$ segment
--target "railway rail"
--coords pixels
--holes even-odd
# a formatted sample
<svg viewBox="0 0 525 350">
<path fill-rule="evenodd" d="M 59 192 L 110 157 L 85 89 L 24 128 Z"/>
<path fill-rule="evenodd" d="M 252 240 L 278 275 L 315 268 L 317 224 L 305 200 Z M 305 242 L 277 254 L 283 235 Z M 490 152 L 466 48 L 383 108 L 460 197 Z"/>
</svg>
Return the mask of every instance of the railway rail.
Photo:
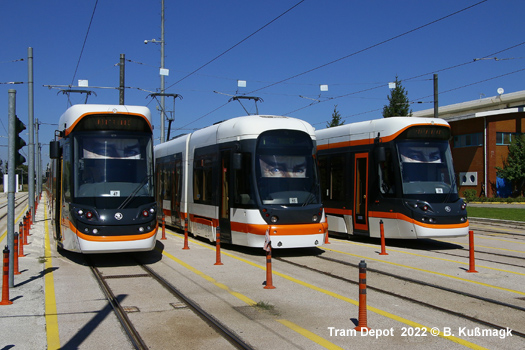
<svg viewBox="0 0 525 350">
<path fill-rule="evenodd" d="M 479 296 L 472 293 L 467 293 L 431 283 L 426 282 L 412 278 L 405 277 L 382 271 L 372 268 L 368 268 L 367 282 L 368 281 L 367 289 L 392 296 L 439 311 L 443 312 L 449 315 L 467 319 L 478 324 L 492 327 L 496 329 L 507 329 L 509 326 L 499 325 L 489 321 L 494 315 L 491 311 L 487 312 L 486 319 L 470 315 L 467 307 L 460 311 L 455 310 L 428 302 L 384 288 L 374 286 L 373 284 L 377 276 L 382 276 L 405 282 L 403 291 L 407 291 L 406 283 L 415 284 L 422 287 L 429 287 L 433 291 L 427 290 L 426 293 L 433 293 L 437 292 L 451 294 L 450 298 L 471 298 L 486 304 L 479 306 L 489 310 L 496 310 L 497 308 L 487 306 L 491 304 L 501 308 L 496 312 L 521 312 L 525 311 L 525 307 L 522 307 Z M 277 257 L 276 260 L 331 277 L 349 284 L 359 285 L 359 278 L 353 279 L 318 269 L 314 267 L 296 263 L 287 259 Z M 337 259 L 320 256 L 315 258 L 351 267 L 358 268 L 359 264 L 351 263 Z M 525 333 L 513 330 L 512 334 L 520 337 L 525 338 Z M 521 316 L 517 313 L 516 318 L 518 323 Z M 479 313 L 479 308 L 476 308 L 476 313 Z M 464 304 L 470 304 L 467 300 Z M 393 284 L 387 284 L 392 286 Z"/>
<path fill-rule="evenodd" d="M 88 264 L 101 288 L 106 296 L 120 323 L 135 349 L 149 349 L 148 344 L 153 343 L 152 348 L 158 348 L 158 334 L 154 337 L 142 337 L 141 333 L 148 333 L 134 323 L 141 324 L 145 322 L 133 322 L 128 314 L 134 310 L 140 310 L 142 307 L 147 308 L 149 302 L 147 297 L 142 297 L 144 303 L 140 306 L 136 305 L 132 307 L 127 308 L 122 305 L 121 298 L 114 296 L 116 295 L 115 288 L 120 291 L 120 296 L 129 295 L 131 290 L 133 290 L 133 283 L 128 283 L 125 290 L 117 286 L 111 287 L 111 280 L 119 279 L 124 280 L 143 279 L 147 279 L 148 288 L 154 289 L 153 284 L 160 286 L 172 296 L 174 301 L 171 305 L 176 309 L 187 308 L 191 309 L 196 317 L 200 318 L 204 323 L 215 330 L 217 336 L 222 338 L 231 344 L 234 348 L 250 350 L 253 348 L 240 337 L 227 328 L 228 327 L 220 322 L 179 290 L 171 283 L 146 265 L 139 262 L 137 258 L 129 254 L 127 255 L 133 258 L 125 263 L 128 265 L 126 273 L 106 273 L 104 266 L 98 266 L 96 261 L 100 257 L 92 256 L 87 257 Z M 192 338 L 187 335 L 186 339 L 174 336 L 172 340 L 164 339 L 172 344 L 177 343 L 177 348 L 192 348 L 191 344 L 184 345 L 188 338 Z M 184 319 L 178 324 L 172 324 L 170 328 L 197 321 L 189 321 L 190 316 L 186 314 Z M 152 322 L 156 322 L 157 315 L 148 315 L 153 318 Z M 130 267 L 134 272 L 129 271 Z"/>
</svg>

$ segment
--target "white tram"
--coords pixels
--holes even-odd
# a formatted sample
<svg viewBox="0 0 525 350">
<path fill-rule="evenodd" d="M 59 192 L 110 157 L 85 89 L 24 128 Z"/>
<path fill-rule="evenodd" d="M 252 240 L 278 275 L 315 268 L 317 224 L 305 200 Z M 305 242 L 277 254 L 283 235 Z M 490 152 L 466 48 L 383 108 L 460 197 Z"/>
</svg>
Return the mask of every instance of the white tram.
<svg viewBox="0 0 525 350">
<path fill-rule="evenodd" d="M 50 142 L 50 155 L 52 162 L 49 175 L 53 226 L 57 247 L 76 252 L 93 253 L 137 251 L 145 251 L 152 250 L 156 244 L 157 222 L 156 204 L 154 194 L 152 122 L 149 109 L 145 107 L 118 105 L 73 105 L 60 118 L 57 132 L 58 140 Z"/>
<path fill-rule="evenodd" d="M 316 146 L 314 129 L 306 122 L 293 118 L 278 116 L 252 115 L 227 120 L 189 134 L 183 135 L 155 147 L 157 202 L 168 224 L 183 229 L 186 219 L 189 233 L 207 238 L 210 242 L 214 242 L 219 227 L 221 242 L 250 247 L 263 247 L 267 230 L 271 238 L 272 248 L 289 248 L 321 246 L 324 242 L 327 234 L 327 226 L 320 197 L 318 170 L 315 158 Z"/>
<path fill-rule="evenodd" d="M 451 133 L 448 123 L 442 119 L 401 117 L 392 117 L 349 124 L 316 131 L 321 182 L 322 197 L 331 233 L 344 236 L 354 234 L 380 238 L 380 222 L 383 222 L 385 237 L 406 239 L 466 236 L 469 229 L 465 202 L 459 198 L 449 142 Z"/>
</svg>

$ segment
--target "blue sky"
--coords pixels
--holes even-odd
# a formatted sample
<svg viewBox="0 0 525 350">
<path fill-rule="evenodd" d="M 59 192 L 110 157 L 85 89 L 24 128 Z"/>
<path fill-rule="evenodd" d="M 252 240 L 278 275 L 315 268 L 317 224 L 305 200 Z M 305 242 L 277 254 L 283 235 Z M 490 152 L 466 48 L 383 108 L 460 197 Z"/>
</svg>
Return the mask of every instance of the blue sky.
<svg viewBox="0 0 525 350">
<path fill-rule="evenodd" d="M 523 21 L 525 2 L 521 0 L 380 0 L 361 1 L 345 0 L 206 0 L 184 1 L 165 0 L 165 66 L 170 70 L 166 81 L 167 93 L 180 94 L 183 98 L 176 101 L 172 136 L 207 126 L 218 121 L 246 114 L 239 103 L 227 101 L 236 93 L 261 97 L 264 102 L 258 104 L 260 114 L 286 115 L 304 120 L 321 130 L 329 122 L 335 105 L 346 123 L 380 118 L 389 93 L 388 83 L 399 77 L 412 103 L 413 112 L 433 107 L 433 73 L 439 73 L 439 106 L 495 96 L 500 86 L 507 93 L 524 90 L 525 66 L 525 28 Z M 147 106 L 152 110 L 156 138 L 160 138 L 160 118 L 156 103 L 148 95 L 159 90 L 160 44 L 144 44 L 144 40 L 160 39 L 161 1 L 115 0 L 58 0 L 48 1 L 28 0 L 2 1 L 0 5 L 0 31 L 4 37 L 0 53 L 0 159 L 7 160 L 7 137 L 8 89 L 17 89 L 16 114 L 27 124 L 28 107 L 27 84 L 11 85 L 5 82 L 27 81 L 27 49 L 33 47 L 34 70 L 35 117 L 41 122 L 40 139 L 45 167 L 48 157 L 48 143 L 53 137 L 59 117 L 68 108 L 68 98 L 55 88 L 49 89 L 43 85 L 77 85 L 79 79 L 88 80 L 91 87 L 118 87 L 120 54 L 126 54 L 126 104 Z M 88 103 L 118 104 L 118 90 L 91 88 L 97 94 L 89 96 Z M 85 95 L 72 94 L 72 103 L 84 103 Z M 166 99 L 166 110 L 173 110 L 173 99 Z M 250 113 L 255 113 L 254 103 L 244 103 Z M 247 88 L 238 88 L 238 79 L 247 81 Z M 501 60 L 473 61 L 484 57 L 496 57 Z M 320 84 L 328 84 L 328 91 L 319 91 Z M 190 76 L 185 76 L 214 60 Z"/>
</svg>

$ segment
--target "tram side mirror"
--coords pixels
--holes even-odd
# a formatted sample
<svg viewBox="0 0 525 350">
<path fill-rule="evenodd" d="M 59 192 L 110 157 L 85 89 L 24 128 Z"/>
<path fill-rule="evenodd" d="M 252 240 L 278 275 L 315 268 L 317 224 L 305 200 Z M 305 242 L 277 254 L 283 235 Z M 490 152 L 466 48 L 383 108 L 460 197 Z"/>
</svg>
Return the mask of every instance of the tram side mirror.
<svg viewBox="0 0 525 350">
<path fill-rule="evenodd" d="M 56 159 L 60 158 L 60 145 L 58 141 L 51 141 L 49 145 L 50 149 L 49 150 L 50 158 L 52 159 Z"/>
<path fill-rule="evenodd" d="M 379 146 L 375 148 L 375 156 L 376 162 L 385 162 L 386 160 L 386 158 L 385 147 L 381 146 Z"/>
<path fill-rule="evenodd" d="M 242 168 L 242 153 L 234 153 L 233 156 L 233 169 L 236 170 L 241 170 Z"/>
</svg>

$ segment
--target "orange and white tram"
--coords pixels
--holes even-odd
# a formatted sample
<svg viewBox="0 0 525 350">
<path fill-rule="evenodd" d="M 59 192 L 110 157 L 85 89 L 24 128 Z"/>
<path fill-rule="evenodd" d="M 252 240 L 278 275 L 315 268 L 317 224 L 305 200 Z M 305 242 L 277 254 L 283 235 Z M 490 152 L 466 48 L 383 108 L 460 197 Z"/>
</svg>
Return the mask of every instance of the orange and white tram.
<svg viewBox="0 0 525 350">
<path fill-rule="evenodd" d="M 52 161 L 48 176 L 51 201 L 54 236 L 58 248 L 81 253 L 97 253 L 153 250 L 156 242 L 157 224 L 157 208 L 154 196 L 154 179 L 152 126 L 150 111 L 147 107 L 118 105 L 73 105 L 60 118 L 57 133 L 58 139 L 50 143 L 50 155 Z"/>
<path fill-rule="evenodd" d="M 271 240 L 272 248 L 289 248 L 321 246 L 327 233 L 327 226 L 320 197 L 318 170 L 315 158 L 316 146 L 314 129 L 306 122 L 293 118 L 277 116 L 252 115 L 230 119 L 176 138 L 155 147 L 157 202 L 168 224 L 183 229 L 187 219 L 188 231 L 194 235 L 205 237 L 211 242 L 216 241 L 217 228 L 220 228 L 220 242 L 251 247 L 263 247 L 267 230 Z"/>
<path fill-rule="evenodd" d="M 379 238 L 382 221 L 385 237 L 409 239 L 464 236 L 468 234 L 469 226 L 467 217 L 466 204 L 458 195 L 449 141 L 451 134 L 449 125 L 444 119 L 400 117 L 394 117 L 348 124 L 316 131 L 321 182 L 322 198 L 331 234 L 346 236 L 352 234 Z"/>
</svg>

